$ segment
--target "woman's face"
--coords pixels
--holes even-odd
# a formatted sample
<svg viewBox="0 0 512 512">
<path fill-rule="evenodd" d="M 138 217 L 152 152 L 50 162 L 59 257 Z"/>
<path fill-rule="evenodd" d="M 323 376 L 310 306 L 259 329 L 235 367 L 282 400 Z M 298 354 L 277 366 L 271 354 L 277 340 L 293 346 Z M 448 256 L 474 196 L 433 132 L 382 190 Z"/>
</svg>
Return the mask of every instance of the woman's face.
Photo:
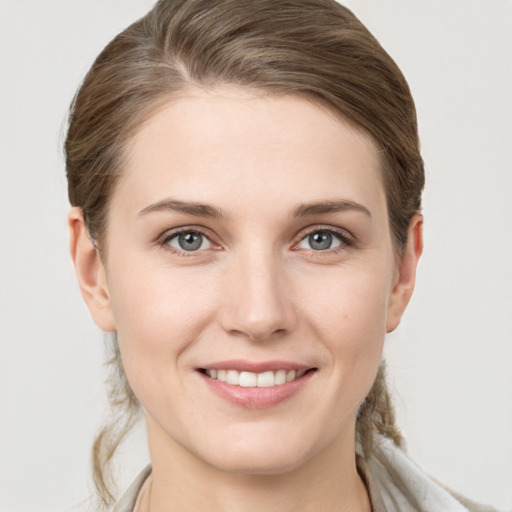
<svg viewBox="0 0 512 512">
<path fill-rule="evenodd" d="M 133 139 L 127 161 L 109 210 L 103 289 L 107 301 L 101 313 L 92 312 L 103 329 L 117 331 L 126 375 L 146 414 L 151 454 L 181 455 L 224 470 L 248 473 L 279 473 L 324 455 L 336 444 L 353 446 L 356 412 L 371 387 L 380 362 L 385 332 L 395 328 L 406 303 L 401 288 L 405 279 L 391 242 L 385 194 L 375 145 L 369 137 L 334 118 L 328 112 L 301 98 L 258 96 L 231 88 L 207 92 L 195 90 L 167 104 L 144 124 Z"/>
</svg>

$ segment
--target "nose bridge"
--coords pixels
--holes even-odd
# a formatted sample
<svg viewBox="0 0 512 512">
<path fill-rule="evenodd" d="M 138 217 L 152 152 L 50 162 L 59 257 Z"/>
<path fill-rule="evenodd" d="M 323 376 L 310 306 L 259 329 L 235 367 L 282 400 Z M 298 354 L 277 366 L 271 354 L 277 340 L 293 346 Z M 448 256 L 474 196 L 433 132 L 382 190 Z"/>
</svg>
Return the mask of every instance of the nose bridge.
<svg viewBox="0 0 512 512">
<path fill-rule="evenodd" d="M 234 256 L 230 269 L 230 277 L 226 281 L 226 304 L 223 317 L 224 328 L 232 333 L 242 334 L 251 339 L 264 339 L 276 334 L 290 331 L 295 323 L 295 317 L 292 298 L 287 282 L 284 262 L 272 247 L 250 245 Z"/>
</svg>

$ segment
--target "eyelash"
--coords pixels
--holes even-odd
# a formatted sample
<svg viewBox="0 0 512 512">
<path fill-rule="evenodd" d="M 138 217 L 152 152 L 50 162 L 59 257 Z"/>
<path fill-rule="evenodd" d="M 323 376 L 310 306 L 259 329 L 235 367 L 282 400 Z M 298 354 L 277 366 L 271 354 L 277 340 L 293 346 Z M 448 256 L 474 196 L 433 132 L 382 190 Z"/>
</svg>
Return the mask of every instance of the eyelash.
<svg viewBox="0 0 512 512">
<path fill-rule="evenodd" d="M 199 234 L 207 239 L 213 245 L 217 245 L 211 241 L 211 237 L 203 230 L 197 227 L 184 227 L 170 232 L 168 231 L 166 232 L 158 238 L 157 242 L 159 246 L 168 251 L 181 257 L 198 257 L 196 256 L 203 251 L 188 251 L 180 250 L 174 247 L 170 247 L 170 241 L 175 238 L 183 234 L 191 233 L 195 233 Z"/>
<path fill-rule="evenodd" d="M 335 254 L 354 246 L 356 245 L 356 240 L 354 236 L 346 230 L 339 228 L 335 228 L 331 226 L 319 226 L 317 225 L 300 235 L 299 242 L 294 244 L 295 247 L 308 237 L 315 233 L 326 233 L 334 236 L 339 239 L 341 244 L 331 249 L 321 250 L 314 251 L 312 248 L 311 251 L 316 256 L 325 256 Z"/>
<path fill-rule="evenodd" d="M 333 249 L 319 250 L 309 249 L 316 256 L 324 256 L 340 252 L 356 245 L 356 240 L 354 236 L 344 229 L 340 229 L 329 226 L 320 226 L 316 225 L 310 229 L 300 234 L 298 242 L 294 243 L 292 250 L 300 250 L 296 247 L 304 240 L 315 233 L 326 233 L 334 236 L 339 239 L 341 243 Z M 181 257 L 197 257 L 202 251 L 188 251 L 180 250 L 170 246 L 170 241 L 175 238 L 183 234 L 190 233 L 196 233 L 206 238 L 212 245 L 216 245 L 202 228 L 189 226 L 191 227 L 184 227 L 174 231 L 166 232 L 159 237 L 157 241 L 158 245 L 164 249 Z"/>
</svg>

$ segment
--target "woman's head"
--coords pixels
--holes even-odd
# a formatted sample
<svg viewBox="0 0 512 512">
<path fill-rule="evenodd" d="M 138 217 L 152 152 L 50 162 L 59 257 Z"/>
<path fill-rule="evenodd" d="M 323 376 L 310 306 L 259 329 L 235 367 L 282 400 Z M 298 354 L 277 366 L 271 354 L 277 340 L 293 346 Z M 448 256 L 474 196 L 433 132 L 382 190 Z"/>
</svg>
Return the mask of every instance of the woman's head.
<svg viewBox="0 0 512 512">
<path fill-rule="evenodd" d="M 290 365 L 303 365 L 318 382 L 326 376 L 326 399 L 309 426 L 286 437 L 290 444 L 304 434 L 304 451 L 319 449 L 322 439 L 352 417 L 371 386 L 378 369 L 384 333 L 395 328 L 412 289 L 414 260 L 420 243 L 407 246 L 415 213 L 419 210 L 423 175 L 413 103 L 406 83 L 395 64 L 350 11 L 331 1 L 160 1 L 149 14 L 122 33 L 100 54 L 73 102 L 66 148 L 70 201 L 83 211 L 86 226 L 103 260 L 75 244 L 74 252 L 82 259 L 82 290 L 96 296 L 93 316 L 104 330 L 117 332 L 130 383 L 152 418 L 153 432 L 171 432 L 183 444 L 204 452 L 197 439 L 212 441 L 194 426 L 193 397 L 181 406 L 177 397 L 154 396 L 168 367 L 176 369 L 176 382 L 166 382 L 186 390 L 189 377 L 202 379 L 209 365 L 241 358 L 259 362 L 279 359 L 284 371 Z M 358 431 L 365 447 L 371 447 L 372 427 L 398 440 L 381 372 L 359 412 Z M 171 411 L 183 417 L 173 423 L 165 410 L 166 398 L 179 406 Z M 131 230 L 140 234 L 138 247 L 122 236 Z M 409 251 L 411 261 L 402 268 L 395 261 Z M 345 408 L 332 424 L 330 406 Z M 220 465 L 218 452 L 212 451 L 205 458 Z M 109 449 L 98 446 L 99 455 L 109 460 Z M 184 259 L 183 247 L 198 252 Z M 134 404 L 129 385 L 125 387 L 129 404 Z M 190 425 L 190 431 L 179 430 L 180 421 Z M 237 467 L 234 454 L 225 464 Z M 244 451 L 243 438 L 238 438 L 240 454 Z M 272 248 L 273 259 L 260 247 Z M 312 255 L 326 249 L 329 257 Z M 233 439 L 245 431 L 233 429 Z"/>
</svg>

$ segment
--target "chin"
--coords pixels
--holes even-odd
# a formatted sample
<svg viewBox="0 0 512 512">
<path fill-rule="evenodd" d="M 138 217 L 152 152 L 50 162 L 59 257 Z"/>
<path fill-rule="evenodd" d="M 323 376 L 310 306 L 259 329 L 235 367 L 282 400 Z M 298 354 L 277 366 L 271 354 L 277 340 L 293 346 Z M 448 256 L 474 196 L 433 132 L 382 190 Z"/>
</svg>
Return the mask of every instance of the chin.
<svg viewBox="0 0 512 512">
<path fill-rule="evenodd" d="M 277 455 L 271 451 L 264 453 L 253 453 L 249 451 L 243 454 L 239 452 L 235 453 L 222 453 L 217 456 L 213 455 L 206 462 L 220 471 L 227 473 L 246 475 L 275 475 L 284 474 L 294 470 L 303 463 L 303 459 L 295 454 L 281 453 Z"/>
<path fill-rule="evenodd" d="M 209 444 L 216 449 L 198 454 L 205 462 L 223 472 L 250 475 L 274 475 L 287 473 L 299 467 L 316 453 L 315 446 L 309 446 L 305 437 L 299 433 L 283 436 L 276 432 L 238 438 L 232 435 L 228 441 L 213 443 Z"/>
</svg>

